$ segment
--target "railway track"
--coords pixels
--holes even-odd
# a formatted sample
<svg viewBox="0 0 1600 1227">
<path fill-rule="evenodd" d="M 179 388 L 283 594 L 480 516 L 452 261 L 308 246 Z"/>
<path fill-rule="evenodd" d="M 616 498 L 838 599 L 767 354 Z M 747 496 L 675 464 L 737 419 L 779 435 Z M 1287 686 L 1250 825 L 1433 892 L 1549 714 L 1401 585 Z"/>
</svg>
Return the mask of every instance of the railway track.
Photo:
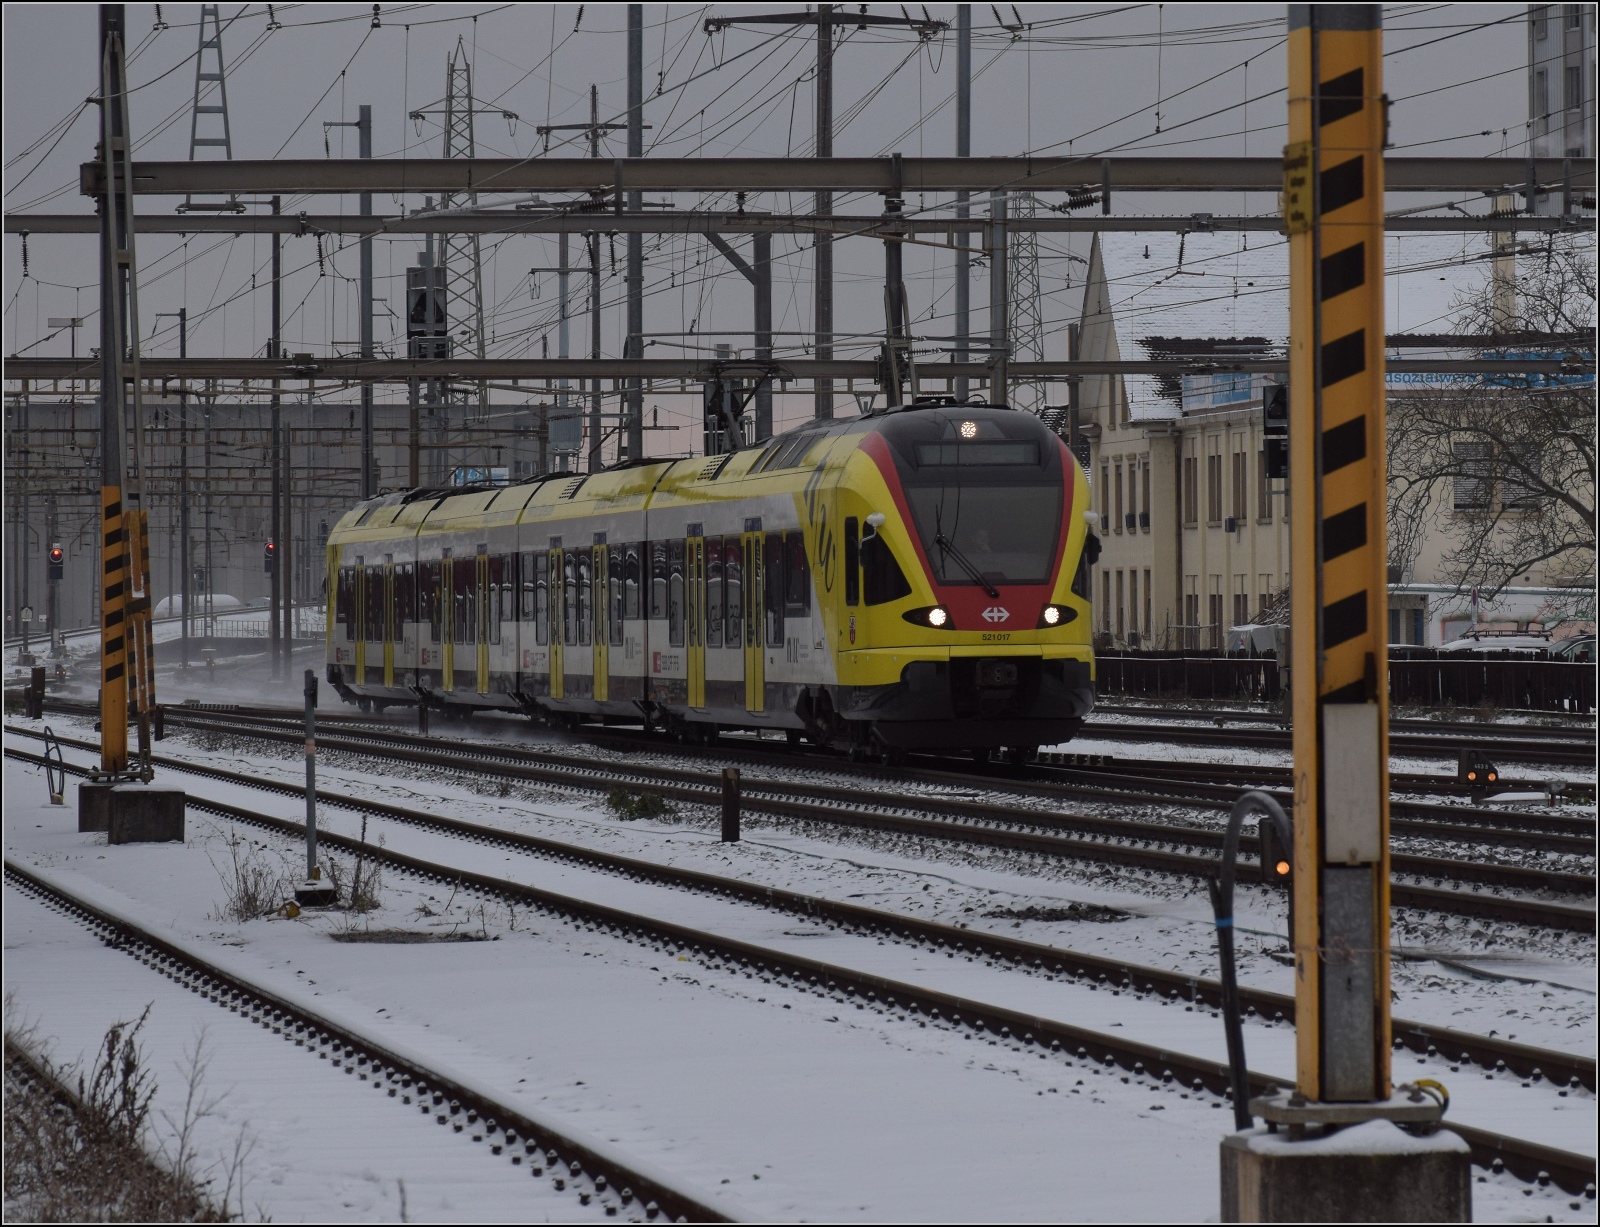
<svg viewBox="0 0 1600 1227">
<path fill-rule="evenodd" d="M 1016 1048 L 1044 1048 L 1065 1058 L 1123 1068 L 1136 1077 L 1226 1096 L 1229 1072 L 1221 1063 L 914 985 L 533 887 L 428 861 L 327 831 L 318 838 L 330 846 L 380 859 L 401 872 L 547 912 L 569 922 L 698 957 L 714 967 L 724 964 L 822 995 L 986 1033 Z M 318 792 L 325 802 L 474 840 L 626 876 L 723 896 L 958 956 L 980 957 L 1032 974 L 1089 982 L 1092 987 L 1215 1006 L 1221 999 L 1217 982 L 1154 969 L 696 871 L 670 867 L 377 802 Z M 1461 1053 L 1452 1069 L 1471 1064 L 1594 1088 L 1594 1061 L 1424 1024 L 1395 1021 L 1395 1045 L 1431 1055 Z M 1485 1167 L 1498 1161 L 1524 1181 L 1548 1177 L 1572 1192 L 1594 1181 L 1594 1160 L 1545 1146 L 1452 1124 L 1474 1149 L 1474 1160 Z M 301 823 L 190 795 L 189 808 L 292 837 L 304 835 Z M 1246 988 L 1241 997 L 1249 1013 L 1292 1020 L 1293 998 Z M 299 789 L 215 768 L 186 765 L 196 774 L 291 796 Z M 1251 1073 L 1252 1091 L 1288 1086 L 1283 1079 Z M 37 763 L 39 757 L 7 748 L 7 756 Z"/>
<path fill-rule="evenodd" d="M 1290 723 L 1285 716 L 1276 713 L 1235 709 L 1191 709 L 1096 703 L 1095 711 L 1100 714 L 1137 717 L 1159 716 L 1163 719 L 1213 723 L 1217 722 L 1270 724 L 1287 729 Z M 1483 736 L 1489 727 L 1482 721 L 1454 721 L 1402 717 L 1390 719 L 1391 732 L 1435 733 L 1472 738 Z M 1579 721 L 1553 721 L 1504 726 L 1543 737 L 1555 737 L 1594 743 L 1596 738 L 1595 718 L 1588 716 Z"/>
<path fill-rule="evenodd" d="M 741 785 L 747 806 L 776 816 L 999 848 L 1036 855 L 1113 863 L 1189 876 L 1215 876 L 1221 831 L 932 796 L 889 796 L 883 790 L 789 781 L 775 782 L 748 779 Z M 320 747 L 468 773 L 602 791 L 614 787 L 648 787 L 673 800 L 713 805 L 720 795 L 721 771 L 684 769 L 653 764 L 619 764 L 495 743 L 471 745 L 377 730 L 346 730 L 319 734 Z M 1594 925 L 1594 910 L 1532 899 L 1481 894 L 1482 887 L 1593 897 L 1593 875 L 1396 853 L 1391 858 L 1393 873 L 1436 883 L 1434 887 L 1396 880 L 1391 889 L 1395 904 L 1567 929 L 1588 930 Z M 299 744 L 304 730 L 268 716 L 230 713 L 231 723 L 175 711 L 168 721 L 199 731 Z M 971 787 L 970 777 L 930 781 Z M 1257 841 L 1247 835 L 1242 850 L 1255 856 Z M 936 820 L 886 810 L 939 814 Z M 1445 881 L 1467 885 L 1471 890 L 1442 889 Z"/>
<path fill-rule="evenodd" d="M 94 931 L 103 941 L 177 983 L 328 1061 L 332 1070 L 342 1069 L 446 1125 L 553 1183 L 556 1191 L 570 1191 L 582 1206 L 598 1202 L 607 1213 L 639 1221 L 734 1221 L 711 1198 L 677 1188 L 666 1178 L 537 1117 L 495 1095 L 432 1070 L 412 1056 L 401 1055 L 378 1040 L 205 959 L 203 955 L 86 900 L 7 857 L 4 863 L 5 882 Z"/>
<path fill-rule="evenodd" d="M 1593 767 L 1595 759 L 1595 742 L 1563 738 L 1508 737 L 1503 733 L 1491 735 L 1481 730 L 1475 735 L 1409 732 L 1390 732 L 1390 752 L 1396 755 L 1455 758 L 1463 748 L 1480 749 L 1494 761 Z M 1079 736 L 1086 739 L 1284 750 L 1292 749 L 1292 732 L 1282 728 L 1182 728 L 1163 723 L 1145 724 L 1104 722 L 1085 726 Z"/>
</svg>

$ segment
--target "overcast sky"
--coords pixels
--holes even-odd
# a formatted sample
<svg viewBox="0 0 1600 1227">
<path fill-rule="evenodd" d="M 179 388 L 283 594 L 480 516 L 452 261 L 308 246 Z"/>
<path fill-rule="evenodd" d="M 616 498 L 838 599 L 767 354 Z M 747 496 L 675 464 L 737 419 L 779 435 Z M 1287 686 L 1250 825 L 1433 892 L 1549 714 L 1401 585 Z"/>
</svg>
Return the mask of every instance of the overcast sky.
<svg viewBox="0 0 1600 1227">
<path fill-rule="evenodd" d="M 440 156 L 438 122 L 406 118 L 442 99 L 448 57 L 459 41 L 474 70 L 480 156 L 534 156 L 542 147 L 536 126 L 586 121 L 590 83 L 598 84 L 602 118 L 618 118 L 625 104 L 625 6 L 569 5 L 384 5 L 374 30 L 371 5 L 273 5 L 269 5 L 222 5 L 234 157 L 355 157 L 354 131 L 322 126 L 374 107 L 376 157 Z M 1276 155 L 1283 145 L 1284 7 L 1280 5 L 981 5 L 975 5 L 973 153 Z M 761 10 L 761 5 L 645 6 L 646 152 L 666 156 L 808 155 L 812 150 L 814 31 L 762 26 L 707 36 L 703 19 Z M 1527 117 L 1525 6 L 1408 4 L 1386 7 L 1386 76 L 1396 154 L 1474 156 L 1523 152 Z M 95 138 L 96 6 L 6 4 L 4 8 L 6 203 L 7 211 L 87 211 L 76 189 L 78 164 L 92 156 Z M 877 28 L 847 32 L 835 64 L 836 155 L 954 154 L 955 37 Z M 260 353 L 269 332 L 265 238 L 158 236 L 140 239 L 141 313 L 150 352 L 176 353 L 174 323 L 155 314 L 188 307 L 191 356 Z M 128 5 L 138 157 L 173 160 L 188 157 L 199 5 Z M 5 238 L 5 351 L 66 355 L 68 336 L 48 338 L 47 316 L 91 314 L 96 302 L 96 247 L 82 236 L 31 236 L 25 278 L 20 238 Z M 750 328 L 750 288 L 698 237 L 666 236 L 646 241 L 647 334 Z M 555 282 L 527 271 L 556 261 L 553 236 L 484 240 L 490 356 L 554 354 Z M 355 247 L 326 241 L 321 277 L 314 239 L 285 241 L 285 347 L 297 351 L 350 353 L 355 343 Z M 881 244 L 855 239 L 836 249 L 840 332 L 882 329 Z M 905 262 L 908 297 L 919 334 L 949 334 L 953 256 L 912 247 Z M 774 327 L 782 334 L 810 329 L 810 244 L 783 235 L 775 240 Z M 1081 270 L 1058 240 L 1040 243 L 1047 357 L 1065 356 L 1064 321 L 1074 313 Z M 376 242 L 379 349 L 404 341 L 394 322 L 418 239 Z M 1270 197 L 1119 197 L 1118 212 L 1270 212 Z M 606 252 L 604 352 L 619 353 L 620 282 Z M 649 356 L 672 356 L 711 339 L 658 336 Z M 355 201 L 286 199 L 285 210 L 354 211 Z M 985 328 L 982 274 L 973 288 L 974 330 Z M 878 211 L 877 199 L 842 199 L 841 210 Z M 179 202 L 143 197 L 139 208 L 163 213 Z M 377 213 L 422 204 L 380 196 Z M 955 5 L 928 5 L 933 18 L 953 19 Z M 582 324 L 573 328 L 573 352 L 588 349 Z M 786 208 L 788 201 L 751 199 L 750 208 Z M 662 397 L 669 419 L 689 408 Z M 79 352 L 99 342 L 92 320 Z M 898 16 L 900 5 L 873 5 L 870 11 Z M 625 152 L 620 133 L 601 156 Z M 780 417 L 809 411 L 797 400 Z"/>
</svg>

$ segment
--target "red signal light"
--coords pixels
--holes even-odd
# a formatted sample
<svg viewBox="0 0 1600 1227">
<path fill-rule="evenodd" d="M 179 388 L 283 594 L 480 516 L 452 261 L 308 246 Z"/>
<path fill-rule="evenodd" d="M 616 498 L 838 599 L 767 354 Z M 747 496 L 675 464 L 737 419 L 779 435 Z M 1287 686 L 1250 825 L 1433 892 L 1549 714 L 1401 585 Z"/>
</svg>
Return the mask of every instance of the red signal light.
<svg viewBox="0 0 1600 1227">
<path fill-rule="evenodd" d="M 1275 870 L 1280 877 L 1287 877 L 1291 870 L 1291 866 L 1289 862 L 1284 860 L 1279 860 L 1275 866 Z"/>
<path fill-rule="evenodd" d="M 60 564 L 64 558 L 64 552 L 62 548 L 58 546 L 52 548 L 49 552 L 49 561 L 53 564 Z"/>
</svg>

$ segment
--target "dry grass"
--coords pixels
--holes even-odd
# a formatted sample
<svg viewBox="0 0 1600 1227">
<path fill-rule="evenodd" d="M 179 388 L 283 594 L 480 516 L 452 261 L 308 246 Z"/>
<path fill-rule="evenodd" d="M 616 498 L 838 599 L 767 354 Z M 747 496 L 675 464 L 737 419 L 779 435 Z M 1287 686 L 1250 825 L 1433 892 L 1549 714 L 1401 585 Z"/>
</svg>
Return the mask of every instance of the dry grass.
<svg viewBox="0 0 1600 1227">
<path fill-rule="evenodd" d="M 116 1023 L 106 1034 L 90 1070 L 55 1067 L 42 1055 L 32 1027 L 5 1027 L 4 1173 L 6 1222 L 227 1222 L 236 1218 L 229 1205 L 242 1199 L 243 1170 L 249 1147 L 240 1139 L 220 1190 L 198 1172 L 194 1145 L 195 1125 L 217 1107 L 203 1092 L 207 1060 L 202 1042 L 192 1050 L 185 1107 L 180 1116 L 162 1115 L 169 1137 L 155 1143 L 159 1159 L 152 1156 L 151 1106 L 157 1086 L 144 1062 L 138 1039 L 149 1013 L 148 1007 L 137 1021 Z"/>
<path fill-rule="evenodd" d="M 228 832 L 225 837 L 229 858 L 222 866 L 212 857 L 212 863 L 223 883 L 226 898 L 216 911 L 216 919 L 244 923 L 273 913 L 292 895 L 293 878 L 282 856 L 276 858 L 266 850 L 252 843 L 236 832 Z"/>
</svg>

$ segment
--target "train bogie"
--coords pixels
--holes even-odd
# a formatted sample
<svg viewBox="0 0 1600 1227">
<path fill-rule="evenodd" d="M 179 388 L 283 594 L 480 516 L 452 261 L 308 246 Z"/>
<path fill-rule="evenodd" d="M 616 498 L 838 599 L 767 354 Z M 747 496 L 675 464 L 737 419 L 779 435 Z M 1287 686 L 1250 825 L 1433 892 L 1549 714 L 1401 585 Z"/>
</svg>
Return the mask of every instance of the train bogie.
<svg viewBox="0 0 1600 1227">
<path fill-rule="evenodd" d="M 1093 702 L 1088 591 L 1080 561 L 1092 544 L 1084 483 L 1064 447 L 1033 418 L 996 407 L 940 405 L 840 423 L 818 423 L 731 456 L 627 466 L 588 476 L 558 475 L 496 489 L 412 492 L 367 502 L 340 520 L 329 545 L 328 679 L 347 698 L 459 708 L 508 708 L 570 720 L 641 721 L 694 737 L 722 727 L 771 728 L 845 746 L 1023 748 L 1069 738 Z"/>
</svg>

